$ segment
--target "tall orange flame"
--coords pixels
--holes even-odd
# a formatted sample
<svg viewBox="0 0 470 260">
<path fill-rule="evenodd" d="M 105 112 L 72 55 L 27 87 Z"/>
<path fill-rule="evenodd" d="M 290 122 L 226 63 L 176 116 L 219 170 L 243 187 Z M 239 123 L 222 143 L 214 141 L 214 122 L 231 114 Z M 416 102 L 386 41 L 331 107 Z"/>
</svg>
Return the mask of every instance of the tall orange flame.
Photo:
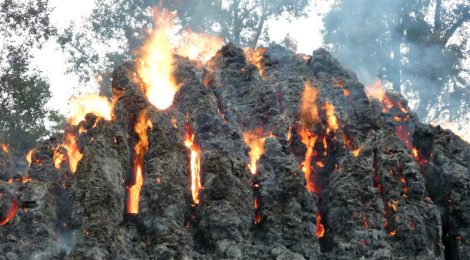
<svg viewBox="0 0 470 260">
<path fill-rule="evenodd" d="M 66 133 L 64 142 L 62 146 L 67 150 L 67 155 L 69 162 L 69 166 L 72 173 L 75 173 L 77 166 L 78 162 L 82 159 L 83 155 L 80 151 L 76 140 L 77 137 L 73 134 L 73 133 L 70 132 Z"/>
<path fill-rule="evenodd" d="M 0 221 L 0 226 L 6 225 L 6 224 L 12 220 L 16 213 L 18 209 L 18 201 L 17 203 L 16 199 L 13 199 L 11 203 L 11 205 L 7 215 L 6 218 Z"/>
<path fill-rule="evenodd" d="M 175 80 L 172 74 L 174 62 L 171 37 L 171 32 L 173 24 L 173 15 L 167 12 L 163 12 L 156 15 L 155 20 L 156 28 L 153 30 L 149 39 L 144 45 L 141 50 L 141 58 L 138 67 L 138 72 L 144 83 L 144 91 L 150 103 L 160 110 L 167 109 L 173 102 L 174 96 L 178 88 Z"/>
<path fill-rule="evenodd" d="M 25 156 L 25 157 L 27 161 L 29 166 L 31 166 L 32 160 L 32 155 L 34 151 L 34 149 L 30 149 L 32 150 L 29 150 Z"/>
<path fill-rule="evenodd" d="M 143 172 L 144 164 L 144 156 L 147 150 L 149 145 L 148 140 L 147 131 L 149 127 L 153 127 L 149 119 L 148 119 L 146 110 L 143 110 L 138 116 L 136 122 L 134 126 L 134 130 L 138 138 L 138 140 L 134 147 L 134 157 L 133 164 L 134 180 L 132 186 L 128 187 L 128 191 L 127 212 L 131 214 L 137 214 L 139 210 L 140 193 L 144 182 Z"/>
<path fill-rule="evenodd" d="M 328 128 L 331 131 L 335 132 L 339 127 L 337 119 L 335 113 L 335 106 L 327 102 L 323 104 L 323 108 L 325 109 L 327 118 Z"/>
<path fill-rule="evenodd" d="M 318 95 L 318 89 L 315 87 L 310 86 L 310 82 L 306 82 L 304 86 L 304 90 L 302 95 L 301 102 L 300 115 L 302 119 L 309 122 L 317 123 L 321 120 L 320 119 L 317 106 L 316 104 L 316 100 Z"/>
<path fill-rule="evenodd" d="M 250 158 L 250 163 L 247 165 L 250 171 L 254 176 L 257 172 L 257 162 L 264 153 L 264 144 L 267 137 L 271 135 L 271 133 L 264 133 L 262 128 L 258 128 L 254 130 L 249 132 L 243 132 L 243 137 L 245 142 L 250 148 L 249 156 Z"/>
<path fill-rule="evenodd" d="M 191 167 L 191 187 L 193 202 L 199 205 L 200 201 L 199 193 L 202 188 L 201 182 L 200 171 L 200 147 L 196 144 L 195 139 L 195 135 L 194 131 L 189 123 L 187 123 L 186 128 L 185 141 L 184 139 L 185 146 L 189 148 L 191 152 L 191 159 L 190 163 Z"/>
<path fill-rule="evenodd" d="M 66 160 L 66 158 L 64 154 L 58 149 L 60 146 L 54 150 L 53 155 L 53 160 L 55 168 L 58 169 L 61 167 L 62 162 Z"/>
<path fill-rule="evenodd" d="M 302 171 L 304 172 L 306 181 L 307 181 L 307 190 L 311 192 L 316 192 L 317 190 L 312 179 L 312 174 L 311 161 L 314 155 L 315 155 L 315 151 L 314 149 L 316 141 L 318 137 L 313 133 L 311 133 L 307 127 L 303 126 L 302 126 L 297 129 L 297 132 L 301 139 L 301 142 L 306 145 L 307 151 L 306 150 L 305 160 L 302 164 Z"/>
<path fill-rule="evenodd" d="M 111 120 L 113 115 L 113 110 L 114 104 L 105 97 L 97 95 L 90 94 L 74 98 L 70 101 L 69 108 L 71 116 L 68 121 L 69 124 L 75 126 L 79 124 L 89 112 L 99 117 L 107 120 Z"/>
</svg>

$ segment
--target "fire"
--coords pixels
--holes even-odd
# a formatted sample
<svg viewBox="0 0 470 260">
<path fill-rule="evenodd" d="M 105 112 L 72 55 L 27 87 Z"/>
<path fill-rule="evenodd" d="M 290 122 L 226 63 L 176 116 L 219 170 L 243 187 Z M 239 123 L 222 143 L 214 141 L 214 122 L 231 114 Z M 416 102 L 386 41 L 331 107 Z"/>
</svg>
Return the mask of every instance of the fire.
<svg viewBox="0 0 470 260">
<path fill-rule="evenodd" d="M 137 214 L 139 210 L 140 193 L 143 183 L 143 178 L 144 156 L 148 148 L 148 142 L 147 129 L 153 126 L 148 118 L 146 110 L 144 110 L 137 116 L 136 122 L 134 126 L 134 130 L 138 138 L 138 140 L 134 147 L 134 157 L 133 164 L 134 180 L 132 186 L 128 187 L 128 191 L 127 212 L 131 214 Z"/>
<path fill-rule="evenodd" d="M 408 191 L 408 188 L 405 178 L 402 177 L 400 180 L 403 184 L 404 186 L 404 195 L 405 197 Z"/>
<path fill-rule="evenodd" d="M 195 135 L 194 131 L 189 123 L 186 126 L 186 133 L 184 142 L 186 147 L 190 148 L 191 154 L 191 159 L 190 163 L 191 167 L 191 187 L 193 202 L 198 205 L 200 201 L 199 193 L 202 188 L 201 182 L 200 169 L 200 147 L 196 144 L 195 139 Z"/>
<path fill-rule="evenodd" d="M 390 237 L 392 237 L 396 236 L 396 230 L 394 230 L 388 233 L 389 238 Z"/>
<path fill-rule="evenodd" d="M 316 101 L 318 94 L 318 89 L 315 87 L 310 86 L 310 82 L 306 82 L 304 86 L 304 90 L 302 95 L 301 102 L 300 115 L 302 119 L 307 121 L 310 122 L 316 123 L 320 121 L 318 110 L 316 103 Z"/>
<path fill-rule="evenodd" d="M 371 84 L 366 86 L 364 90 L 365 90 L 366 94 L 370 100 L 371 97 L 372 98 L 374 98 L 382 102 L 386 95 L 385 90 L 382 84 L 381 80 L 377 79 L 374 83 Z"/>
<path fill-rule="evenodd" d="M 16 213 L 18 209 L 18 201 L 17 203 L 16 199 L 13 199 L 11 203 L 11 205 L 7 215 L 6 218 L 0 221 L 0 226 L 6 225 L 6 224 L 12 220 Z"/>
<path fill-rule="evenodd" d="M 53 160 L 55 168 L 58 169 L 61 167 L 62 162 L 66 160 L 66 158 L 64 154 L 58 149 L 60 146 L 54 150 L 53 155 Z"/>
<path fill-rule="evenodd" d="M 323 104 L 323 109 L 325 109 L 327 118 L 328 128 L 330 130 L 334 132 L 339 128 L 338 122 L 335 113 L 335 106 L 327 102 Z"/>
<path fill-rule="evenodd" d="M 408 127 L 400 125 L 398 125 L 397 127 L 396 125 L 396 129 L 395 133 L 399 138 L 406 146 L 410 151 L 413 157 L 418 163 L 422 165 L 427 163 L 429 162 L 425 159 L 423 157 L 419 152 L 417 148 L 413 146 L 411 138 L 411 133 Z"/>
<path fill-rule="evenodd" d="M 350 95 L 350 90 L 348 89 L 344 89 L 343 91 L 343 95 L 347 97 Z"/>
<path fill-rule="evenodd" d="M 32 155 L 34 151 L 34 149 L 30 149 L 32 150 L 29 150 L 25 156 L 26 160 L 27 161 L 29 166 L 31 166 L 32 160 Z"/>
<path fill-rule="evenodd" d="M 173 52 L 171 33 L 173 21 L 173 15 L 163 12 L 155 17 L 156 29 L 153 30 L 149 40 L 144 45 L 141 49 L 141 56 L 138 67 L 138 72 L 144 83 L 143 89 L 150 103 L 161 110 L 167 109 L 172 104 L 174 96 L 178 88 L 178 87 L 172 74 L 174 61 L 172 52 Z"/>
<path fill-rule="evenodd" d="M 107 120 L 111 120 L 113 116 L 113 103 L 109 101 L 106 97 L 91 94 L 82 96 L 72 99 L 69 105 L 70 112 L 71 116 L 68 121 L 69 124 L 75 126 L 79 124 L 89 112 L 99 117 Z"/>
<path fill-rule="evenodd" d="M 363 143 L 360 147 L 353 150 L 352 151 L 354 157 L 358 157 L 364 146 L 364 145 Z"/>
<path fill-rule="evenodd" d="M 316 189 L 314 183 L 312 179 L 312 174 L 311 161 L 315 153 L 314 149 L 316 141 L 318 137 L 314 134 L 309 131 L 309 129 L 304 126 L 303 126 L 299 128 L 298 127 L 297 132 L 301 139 L 301 142 L 306 145 L 307 151 L 306 150 L 305 160 L 302 164 L 302 171 L 304 172 L 306 181 L 307 181 L 307 190 L 311 192 L 316 192 Z"/>
<path fill-rule="evenodd" d="M 404 106 L 399 99 L 388 94 L 386 92 L 381 81 L 382 80 L 377 79 L 374 83 L 369 85 L 365 87 L 365 92 L 369 99 L 373 98 L 379 100 L 382 105 L 382 113 L 389 113 L 393 109 L 399 109 L 403 113 L 409 113 L 409 109 Z M 397 117 L 393 117 L 395 121 L 406 121 L 406 117 L 405 119 Z"/>
<path fill-rule="evenodd" d="M 77 144 L 76 137 L 73 133 L 69 132 L 67 133 L 66 133 L 64 142 L 62 145 L 67 151 L 67 155 L 69 162 L 69 166 L 72 173 L 75 173 L 77 166 L 78 162 L 82 159 L 83 155 L 80 151 Z"/>
<path fill-rule="evenodd" d="M 9 145 L 4 143 L 0 143 L 0 147 L 4 153 L 9 153 Z"/>
<path fill-rule="evenodd" d="M 247 61 L 258 69 L 260 77 L 261 76 L 265 81 L 267 78 L 265 74 L 264 67 L 264 66 L 262 62 L 262 59 L 265 53 L 265 48 L 258 48 L 254 49 L 250 48 L 247 48 L 244 50 Z"/>
<path fill-rule="evenodd" d="M 272 134 L 270 133 L 264 133 L 262 128 L 258 128 L 250 132 L 243 132 L 243 138 L 245 142 L 250 148 L 249 156 L 250 158 L 250 162 L 248 166 L 248 167 L 250 171 L 254 176 L 257 172 L 257 162 L 264 153 L 264 145 L 266 138 L 270 136 Z"/>
<path fill-rule="evenodd" d="M 187 57 L 192 60 L 196 60 L 204 63 L 211 59 L 215 54 L 223 45 L 223 40 L 219 37 L 201 34 L 195 33 L 190 30 L 187 30 L 182 33 L 182 36 L 179 40 L 179 45 L 176 50 L 176 53 L 182 56 Z"/>
<path fill-rule="evenodd" d="M 320 213 L 318 211 L 316 219 L 316 237 L 319 238 L 323 238 L 325 234 L 325 230 L 323 224 L 321 224 L 321 220 L 322 220 Z"/>
</svg>

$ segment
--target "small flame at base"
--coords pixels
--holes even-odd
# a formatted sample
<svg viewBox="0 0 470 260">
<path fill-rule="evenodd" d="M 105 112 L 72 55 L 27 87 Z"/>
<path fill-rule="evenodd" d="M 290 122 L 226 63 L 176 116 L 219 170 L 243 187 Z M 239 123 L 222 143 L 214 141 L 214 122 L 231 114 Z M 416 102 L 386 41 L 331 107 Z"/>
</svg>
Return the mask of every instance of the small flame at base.
<svg viewBox="0 0 470 260">
<path fill-rule="evenodd" d="M 191 168 L 191 188 L 193 201 L 196 205 L 200 203 L 199 193 L 202 188 L 201 182 L 200 171 L 200 148 L 195 142 L 195 134 L 192 128 L 189 123 L 186 126 L 186 133 L 184 142 L 185 146 L 189 148 L 191 152 L 191 158 L 190 162 Z"/>
</svg>

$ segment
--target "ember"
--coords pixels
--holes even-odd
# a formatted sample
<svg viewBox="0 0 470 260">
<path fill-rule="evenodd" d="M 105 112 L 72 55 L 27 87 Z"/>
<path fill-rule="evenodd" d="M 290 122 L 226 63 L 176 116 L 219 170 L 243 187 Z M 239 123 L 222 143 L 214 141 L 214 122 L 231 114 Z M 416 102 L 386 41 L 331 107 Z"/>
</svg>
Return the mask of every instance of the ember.
<svg viewBox="0 0 470 260">
<path fill-rule="evenodd" d="M 5 225 L 12 220 L 16 213 L 18 209 L 18 203 L 15 198 L 11 202 L 9 210 L 6 216 L 3 220 L 0 220 L 0 226 L 4 226 Z"/>
</svg>

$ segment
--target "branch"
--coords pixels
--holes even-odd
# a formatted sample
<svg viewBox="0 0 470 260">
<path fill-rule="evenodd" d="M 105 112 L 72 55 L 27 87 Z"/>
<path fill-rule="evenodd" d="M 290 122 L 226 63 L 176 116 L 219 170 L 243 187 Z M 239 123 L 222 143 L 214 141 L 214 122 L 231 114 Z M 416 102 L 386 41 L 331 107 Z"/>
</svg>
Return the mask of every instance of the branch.
<svg viewBox="0 0 470 260">
<path fill-rule="evenodd" d="M 455 32 L 462 24 L 468 20 L 470 20 L 470 14 L 468 11 L 460 17 L 445 33 L 442 39 L 442 42 L 444 43 L 444 47 L 448 42 Z"/>
<path fill-rule="evenodd" d="M 441 25 L 441 16 L 442 4 L 442 0 L 437 0 L 434 17 L 434 30 L 435 32 L 439 32 Z"/>
</svg>

